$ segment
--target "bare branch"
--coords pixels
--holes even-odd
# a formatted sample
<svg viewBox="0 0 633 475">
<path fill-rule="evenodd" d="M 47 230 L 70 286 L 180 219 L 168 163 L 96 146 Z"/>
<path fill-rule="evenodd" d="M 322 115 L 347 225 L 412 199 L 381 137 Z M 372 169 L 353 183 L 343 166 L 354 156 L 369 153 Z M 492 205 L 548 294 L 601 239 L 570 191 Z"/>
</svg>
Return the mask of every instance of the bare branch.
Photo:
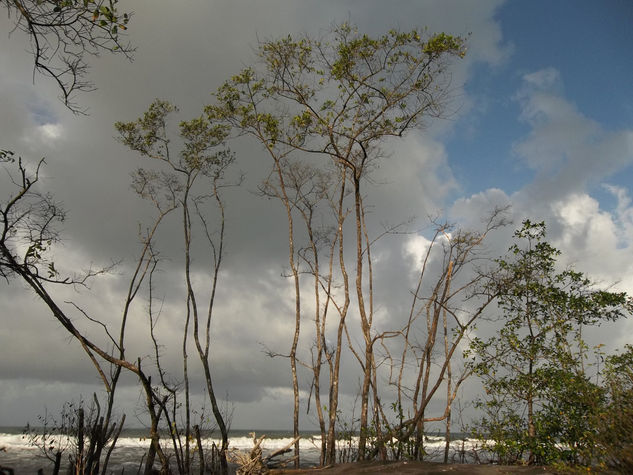
<svg viewBox="0 0 633 475">
<path fill-rule="evenodd" d="M 71 0 L 1 0 L 0 4 L 5 6 L 16 30 L 26 33 L 30 40 L 35 72 L 51 77 L 55 81 L 61 92 L 60 99 L 71 110 L 76 113 L 86 113 L 76 102 L 76 93 L 94 91 L 94 85 L 87 78 L 88 65 L 86 56 L 97 56 L 104 52 L 121 54 L 130 60 L 134 50 L 124 38 L 124 32 L 131 17 L 132 13 L 120 13 L 117 8 L 118 0 L 89 0 L 85 1 Z"/>
</svg>

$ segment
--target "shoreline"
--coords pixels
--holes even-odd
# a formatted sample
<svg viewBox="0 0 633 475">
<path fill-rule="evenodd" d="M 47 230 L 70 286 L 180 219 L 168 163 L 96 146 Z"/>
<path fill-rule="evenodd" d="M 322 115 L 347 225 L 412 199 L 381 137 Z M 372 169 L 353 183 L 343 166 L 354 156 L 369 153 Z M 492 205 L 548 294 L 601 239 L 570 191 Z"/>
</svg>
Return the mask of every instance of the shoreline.
<svg viewBox="0 0 633 475">
<path fill-rule="evenodd" d="M 438 462 L 404 460 L 399 461 L 363 461 L 342 463 L 323 467 L 287 468 L 277 468 L 269 469 L 265 473 L 269 475 L 317 475 L 322 473 L 327 475 L 350 474 L 411 474 L 434 475 L 448 474 L 459 475 L 503 475 L 507 474 L 534 475 L 580 474 L 588 472 L 572 467 L 560 469 L 544 466 L 508 465 L 499 465 L 490 463 L 468 464 L 450 463 L 446 464 Z M 15 474 L 30 473 L 35 467 L 43 469 L 46 474 L 49 468 L 42 458 L 29 458 L 28 466 L 21 466 L 17 460 L 12 461 L 19 464 L 6 464 L 0 458 L 0 470 L 13 469 Z M 596 469 L 594 473 L 606 475 L 615 475 L 620 472 L 606 469 L 600 470 Z M 238 467 L 235 463 L 230 463 L 229 474 L 235 474 Z M 138 464 L 133 465 L 138 468 Z"/>
<path fill-rule="evenodd" d="M 273 469 L 267 472 L 270 475 L 281 475 L 292 474 L 296 475 L 309 474 L 315 475 L 320 473 L 329 474 L 414 474 L 437 475 L 449 473 L 455 475 L 494 475 L 511 474 L 534 475 L 554 475 L 562 473 L 578 473 L 573 471 L 562 471 L 543 466 L 515 466 L 488 464 L 457 464 L 453 463 L 445 464 L 436 462 L 414 461 L 407 461 L 385 462 L 377 461 L 369 462 L 362 462 L 344 463 L 331 466 L 300 469 Z M 619 473 L 612 471 L 597 471 L 600 473 L 609 475 Z"/>
</svg>

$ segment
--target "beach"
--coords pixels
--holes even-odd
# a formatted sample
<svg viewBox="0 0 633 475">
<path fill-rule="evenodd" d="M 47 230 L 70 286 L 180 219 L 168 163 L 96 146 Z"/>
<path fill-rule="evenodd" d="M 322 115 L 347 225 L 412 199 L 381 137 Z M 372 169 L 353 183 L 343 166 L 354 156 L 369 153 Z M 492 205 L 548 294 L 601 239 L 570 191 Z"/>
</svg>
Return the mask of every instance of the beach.
<svg viewBox="0 0 633 475">
<path fill-rule="evenodd" d="M 353 474 L 357 473 L 396 474 L 429 474 L 482 475 L 523 474 L 528 475 L 561 473 L 550 468 L 538 466 L 503 466 L 487 463 L 479 464 L 454 462 L 473 461 L 463 457 L 474 448 L 473 441 L 453 441 L 449 460 L 454 463 L 441 464 L 444 443 L 441 437 L 429 437 L 426 446 L 429 452 L 429 461 L 362 462 L 342 463 L 333 466 L 315 467 L 318 462 L 318 435 L 313 433 L 305 433 L 301 441 L 302 463 L 303 469 L 271 469 L 268 474 Z M 15 475 L 36 473 L 41 468 L 45 474 L 52 473 L 52 463 L 44 457 L 40 449 L 31 445 L 21 429 L 16 427 L 10 428 L 0 428 L 0 468 L 12 468 Z M 143 429 L 127 429 L 119 441 L 108 466 L 108 472 L 117 473 L 137 473 L 149 442 Z M 285 431 L 269 431 L 263 445 L 264 455 L 282 447 L 292 440 L 290 432 Z M 230 445 L 233 450 L 249 452 L 252 447 L 252 438 L 247 431 L 233 431 Z M 206 440 L 206 446 L 218 440 L 210 438 Z M 63 457 L 65 467 L 67 464 L 67 457 Z M 232 463 L 233 474 L 236 466 Z"/>
<path fill-rule="evenodd" d="M 546 467 L 536 466 L 505 466 L 489 464 L 445 464 L 429 462 L 399 461 L 397 462 L 361 462 L 341 464 L 329 467 L 310 469 L 288 470 L 273 470 L 267 473 L 272 475 L 291 474 L 316 474 L 320 473 L 329 474 L 415 474 L 438 475 L 444 474 L 465 475 L 491 475 L 514 474 L 531 475 L 560 473 Z M 603 472 L 607 474 L 616 472 Z"/>
</svg>

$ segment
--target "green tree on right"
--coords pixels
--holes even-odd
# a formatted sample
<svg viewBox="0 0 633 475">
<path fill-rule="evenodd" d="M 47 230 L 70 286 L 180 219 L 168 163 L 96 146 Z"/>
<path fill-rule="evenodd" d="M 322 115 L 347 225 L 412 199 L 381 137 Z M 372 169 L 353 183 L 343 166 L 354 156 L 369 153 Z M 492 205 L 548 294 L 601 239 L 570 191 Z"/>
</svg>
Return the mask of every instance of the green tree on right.
<svg viewBox="0 0 633 475">
<path fill-rule="evenodd" d="M 583 274 L 570 268 L 560 271 L 556 263 L 560 252 L 547 242 L 545 224 L 526 221 L 514 234 L 515 240 L 506 258 L 497 260 L 498 267 L 488 282 L 499 295 L 498 303 L 503 325 L 496 334 L 488 338 L 474 337 L 467 352 L 473 370 L 482 380 L 486 395 L 475 404 L 484 414 L 475 424 L 473 434 L 482 441 L 483 447 L 499 463 L 557 464 L 592 465 L 604 461 L 604 445 L 597 442 L 601 436 L 600 414 L 607 414 L 612 398 L 591 363 L 593 355 L 582 337 L 587 328 L 624 317 L 631 312 L 632 304 L 626 293 L 602 290 Z"/>
<path fill-rule="evenodd" d="M 594 417 L 598 429 L 597 444 L 604 449 L 602 454 L 605 465 L 612 467 L 623 473 L 633 473 L 633 345 L 627 344 L 622 351 L 607 357 L 605 361 L 605 367 L 603 375 L 603 382 L 606 404 Z"/>
</svg>

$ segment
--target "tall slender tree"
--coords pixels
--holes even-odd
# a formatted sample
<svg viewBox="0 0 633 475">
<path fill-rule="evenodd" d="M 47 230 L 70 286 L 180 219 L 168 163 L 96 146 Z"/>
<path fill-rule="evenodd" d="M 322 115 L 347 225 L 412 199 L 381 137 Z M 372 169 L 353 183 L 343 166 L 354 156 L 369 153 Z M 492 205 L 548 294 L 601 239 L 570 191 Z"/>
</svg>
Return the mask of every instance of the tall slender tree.
<svg viewBox="0 0 633 475">
<path fill-rule="evenodd" d="M 176 108 L 168 102 L 156 100 L 142 117 L 132 122 L 118 122 L 115 126 L 124 145 L 163 166 L 159 172 L 140 168 L 135 175 L 136 190 L 141 196 L 152 200 L 159 210 L 163 207 L 157 197 L 164 194 L 182 213 L 182 232 L 184 248 L 183 262 L 186 297 L 182 338 L 182 351 L 184 400 L 184 431 L 182 444 L 184 448 L 180 462 L 181 473 L 190 473 L 192 466 L 191 444 L 194 434 L 190 396 L 189 337 L 193 336 L 196 351 L 204 372 L 208 396 L 214 418 L 220 431 L 222 442 L 220 450 L 221 471 L 227 473 L 228 427 L 219 405 L 214 387 L 210 360 L 212 325 L 218 281 L 224 249 L 225 221 L 225 204 L 220 190 L 227 185 L 224 179 L 226 170 L 235 159 L 230 151 L 220 148 L 226 137 L 226 130 L 203 117 L 181 122 L 179 128 L 179 136 L 183 144 L 179 154 L 174 155 L 171 149 L 167 120 Z M 211 254 L 211 266 L 206 271 L 208 275 L 208 285 L 204 297 L 207 301 L 206 312 L 200 307 L 202 297 L 194 285 L 192 277 L 192 259 L 195 219 Z M 210 200 L 215 204 L 218 213 L 217 224 L 218 236 L 214 239 L 213 225 L 203 205 Z M 204 459 L 200 456 L 200 464 L 204 469 Z M 178 423 L 173 416 L 171 424 Z"/>
<path fill-rule="evenodd" d="M 363 377 L 361 392 L 360 437 L 359 454 L 364 458 L 369 424 L 369 403 L 374 357 L 372 326 L 373 316 L 367 294 L 370 288 L 367 264 L 369 243 L 363 231 L 366 225 L 361 185 L 381 155 L 380 146 L 388 136 L 400 137 L 429 118 L 442 116 L 450 93 L 450 77 L 447 68 L 451 57 L 461 57 L 465 54 L 464 39 L 444 34 L 426 35 L 416 31 L 404 33 L 393 30 L 386 34 L 375 38 L 359 33 L 355 27 L 345 23 L 333 28 L 329 35 L 321 39 L 289 37 L 260 44 L 259 55 L 262 62 L 262 68 L 247 68 L 220 87 L 216 95 L 217 102 L 206 109 L 209 117 L 215 120 L 224 120 L 239 131 L 255 136 L 273 159 L 275 169 L 279 170 L 287 157 L 306 159 L 311 155 L 322 156 L 340 170 L 338 176 L 348 183 L 353 202 L 355 256 L 354 289 L 364 347 L 362 359 Z M 289 216 L 290 260 L 293 269 L 292 231 L 293 227 L 290 207 L 285 204 Z M 343 253 L 338 263 L 342 275 L 347 276 Z M 297 303 L 296 321 L 300 321 L 300 307 Z M 331 384 L 338 387 L 338 373 Z M 296 303 L 300 301 L 297 285 Z M 348 303 L 340 307 L 347 311 Z M 340 318 L 344 326 L 345 313 Z M 344 242 L 339 234 L 339 245 Z"/>
</svg>

